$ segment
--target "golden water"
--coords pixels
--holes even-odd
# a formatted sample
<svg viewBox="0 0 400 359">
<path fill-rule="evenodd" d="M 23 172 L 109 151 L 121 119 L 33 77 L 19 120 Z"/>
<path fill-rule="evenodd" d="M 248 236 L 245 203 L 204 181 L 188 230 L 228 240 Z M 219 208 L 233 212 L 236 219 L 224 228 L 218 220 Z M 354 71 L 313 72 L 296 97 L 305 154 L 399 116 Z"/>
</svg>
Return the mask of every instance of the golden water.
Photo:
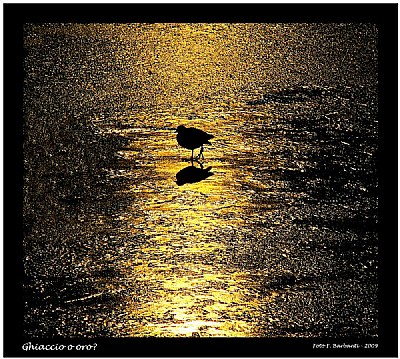
<svg viewBox="0 0 400 359">
<path fill-rule="evenodd" d="M 65 325 L 78 336 L 105 331 L 109 337 L 164 336 L 242 337 L 283 335 L 310 336 L 326 333 L 337 317 L 346 322 L 335 303 L 344 294 L 356 307 L 373 306 L 375 291 L 364 297 L 361 287 L 334 277 L 342 269 L 351 271 L 374 259 L 374 250 L 358 256 L 360 262 L 354 264 L 352 255 L 340 256 L 335 245 L 359 239 L 350 229 L 329 227 L 329 222 L 354 217 L 358 211 L 374 212 L 374 198 L 361 189 L 373 185 L 345 176 L 356 168 L 354 161 L 370 166 L 368 154 L 375 151 L 374 144 L 363 141 L 359 147 L 351 147 L 345 135 L 364 126 L 375 137 L 374 107 L 361 96 L 351 101 L 339 92 L 357 87 L 374 89 L 374 61 L 373 38 L 354 38 L 352 25 L 262 24 L 123 24 L 44 26 L 37 34 L 87 39 L 78 57 L 72 49 L 60 49 L 75 60 L 57 67 L 66 71 L 62 81 L 75 84 L 72 90 L 61 94 L 61 99 L 80 94 L 73 106 L 94 107 L 87 116 L 101 135 L 116 134 L 127 139 L 129 144 L 118 150 L 115 168 L 106 168 L 110 180 L 121 177 L 125 183 L 118 195 L 128 204 L 111 215 L 86 216 L 87 231 L 96 243 L 86 257 L 71 262 L 87 274 L 97 267 L 111 268 L 117 275 L 102 281 L 93 278 L 93 290 L 80 299 L 83 303 L 94 295 L 108 293 L 120 295 L 113 305 L 107 305 L 103 311 L 82 315 L 61 307 L 64 319 L 50 319 L 62 334 Z M 190 164 L 190 151 L 177 146 L 175 129 L 179 125 L 199 128 L 215 136 L 209 145 L 205 145 L 204 162 L 193 166 L 211 168 L 212 176 L 197 183 L 177 185 L 176 174 Z M 324 94 L 299 100 L 249 105 L 248 101 L 259 100 L 266 94 L 292 88 L 325 90 Z M 29 36 L 26 47 L 46 46 L 39 36 Z M 337 197 L 328 191 L 336 176 L 339 184 Z M 102 230 L 111 232 L 100 238 L 95 237 Z M 366 122 L 359 122 L 359 113 L 365 113 Z M 95 45 L 100 39 L 110 47 Z M 372 27 L 362 30 L 373 35 Z M 345 169 L 335 173 L 337 164 Z M 333 173 L 326 176 L 324 166 Z"/>
</svg>

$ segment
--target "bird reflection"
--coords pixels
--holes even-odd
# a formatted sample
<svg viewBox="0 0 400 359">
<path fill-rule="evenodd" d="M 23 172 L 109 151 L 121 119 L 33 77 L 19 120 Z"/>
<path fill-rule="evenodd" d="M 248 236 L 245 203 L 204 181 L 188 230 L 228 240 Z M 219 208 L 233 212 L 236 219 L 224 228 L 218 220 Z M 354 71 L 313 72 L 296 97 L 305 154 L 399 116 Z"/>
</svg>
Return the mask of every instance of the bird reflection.
<svg viewBox="0 0 400 359">
<path fill-rule="evenodd" d="M 198 161 L 194 161 L 200 165 L 200 168 L 195 166 L 194 167 L 193 161 L 191 166 L 188 166 L 180 170 L 176 175 L 176 182 L 179 186 L 183 185 L 187 183 L 196 183 L 206 179 L 214 174 L 210 171 L 212 167 L 210 166 L 204 169 L 202 163 Z"/>
</svg>

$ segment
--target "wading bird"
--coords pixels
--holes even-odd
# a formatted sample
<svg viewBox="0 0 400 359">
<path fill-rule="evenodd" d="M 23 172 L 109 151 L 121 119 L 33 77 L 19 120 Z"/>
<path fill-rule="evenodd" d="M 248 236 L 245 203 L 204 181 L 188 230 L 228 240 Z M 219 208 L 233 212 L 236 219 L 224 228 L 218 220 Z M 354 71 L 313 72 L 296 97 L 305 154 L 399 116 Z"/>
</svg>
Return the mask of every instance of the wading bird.
<svg viewBox="0 0 400 359">
<path fill-rule="evenodd" d="M 183 147 L 192 151 L 191 160 L 193 162 L 194 149 L 200 148 L 200 153 L 196 157 L 196 159 L 200 159 L 201 156 L 204 160 L 203 150 L 204 151 L 203 144 L 212 144 L 208 141 L 214 137 L 214 136 L 207 133 L 201 130 L 192 127 L 188 128 L 182 125 L 178 126 L 176 131 L 177 133 L 177 141 L 179 145 Z"/>
</svg>

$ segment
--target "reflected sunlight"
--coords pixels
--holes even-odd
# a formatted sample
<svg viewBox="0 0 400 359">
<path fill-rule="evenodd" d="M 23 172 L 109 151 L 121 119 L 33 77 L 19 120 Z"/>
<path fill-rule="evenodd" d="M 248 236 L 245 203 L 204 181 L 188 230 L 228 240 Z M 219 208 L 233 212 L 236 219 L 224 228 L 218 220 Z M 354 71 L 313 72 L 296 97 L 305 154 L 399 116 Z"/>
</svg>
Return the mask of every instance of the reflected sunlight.
<svg viewBox="0 0 400 359">
<path fill-rule="evenodd" d="M 222 37 L 215 27 L 230 25 L 218 24 L 158 24 L 169 29 L 161 33 L 163 38 L 156 42 L 153 50 L 156 61 L 151 68 L 152 77 L 160 90 L 156 95 L 169 103 L 169 108 L 135 113 L 135 117 L 130 119 L 131 127 L 116 130 L 125 137 L 134 139 L 132 147 L 118 153 L 137 167 L 129 174 L 133 177 L 141 175 L 141 179 L 135 180 L 130 189 L 135 196 L 145 219 L 126 213 L 126 224 L 133 234 L 144 234 L 146 239 L 135 259 L 125 261 L 123 268 L 125 276 L 141 283 L 148 288 L 148 301 L 138 301 L 134 297 L 126 309 L 127 322 L 131 324 L 123 331 L 129 336 L 254 336 L 257 331 L 255 318 L 259 315 L 259 299 L 256 291 L 250 291 L 252 279 L 245 273 L 214 262 L 226 251 L 225 233 L 245 226 L 244 211 L 253 205 L 240 193 L 242 182 L 252 180 L 252 175 L 236 164 L 237 160 L 253 150 L 252 144 L 245 141 L 239 130 L 247 117 L 240 115 L 240 104 L 231 100 L 222 101 L 217 94 L 225 81 L 229 82 L 241 60 L 239 54 L 235 49 L 235 34 L 228 38 Z M 199 128 L 215 136 L 204 146 L 204 163 L 190 163 L 190 151 L 178 146 L 176 139 L 176 128 L 180 125 Z M 208 169 L 212 172 L 212 176 L 198 179 L 192 183 L 177 183 L 177 174 L 190 167 Z M 179 104 L 190 98 L 185 114 Z M 132 209 L 132 214 L 138 210 L 136 204 Z"/>
</svg>

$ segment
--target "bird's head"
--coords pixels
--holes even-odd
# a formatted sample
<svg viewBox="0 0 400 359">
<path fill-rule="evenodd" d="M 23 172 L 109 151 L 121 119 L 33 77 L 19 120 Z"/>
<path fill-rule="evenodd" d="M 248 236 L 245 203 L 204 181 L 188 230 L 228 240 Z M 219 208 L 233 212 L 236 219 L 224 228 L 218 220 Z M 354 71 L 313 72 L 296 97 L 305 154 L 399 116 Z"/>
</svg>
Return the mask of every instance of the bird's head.
<svg viewBox="0 0 400 359">
<path fill-rule="evenodd" d="M 183 125 L 179 125 L 176 130 L 176 132 L 179 132 L 177 133 L 184 131 L 185 130 L 185 126 Z"/>
</svg>

